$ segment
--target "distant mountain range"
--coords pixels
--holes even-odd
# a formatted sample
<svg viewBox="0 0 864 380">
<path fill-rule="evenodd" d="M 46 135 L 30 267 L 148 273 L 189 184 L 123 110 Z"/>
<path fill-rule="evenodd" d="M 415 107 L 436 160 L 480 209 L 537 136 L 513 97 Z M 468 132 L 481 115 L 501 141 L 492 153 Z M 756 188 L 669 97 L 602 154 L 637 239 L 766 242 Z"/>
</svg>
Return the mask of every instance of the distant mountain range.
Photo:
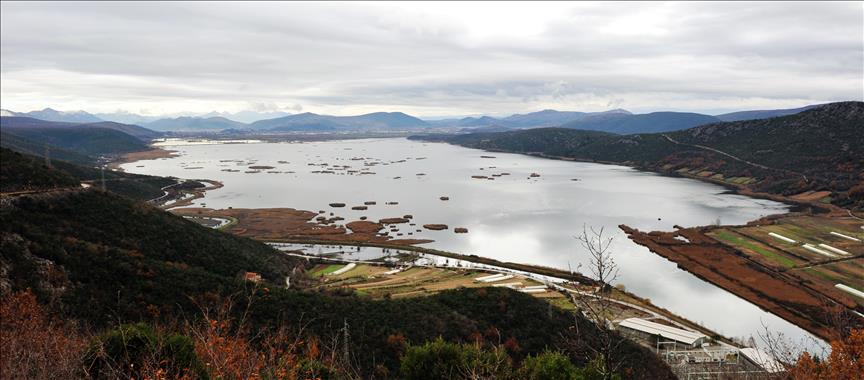
<svg viewBox="0 0 864 380">
<path fill-rule="evenodd" d="M 246 124 L 228 119 L 223 117 L 209 117 L 205 118 L 199 117 L 179 117 L 177 118 L 171 118 L 161 119 L 145 124 L 147 128 L 158 131 L 182 131 L 219 130 L 245 128 Z"/>
<path fill-rule="evenodd" d="M 203 118 L 220 117 L 247 124 L 255 122 L 260 120 L 273 119 L 290 115 L 291 113 L 279 111 L 242 111 L 233 113 L 225 112 L 211 112 L 199 116 Z"/>
<path fill-rule="evenodd" d="M 619 134 L 627 134 L 674 131 L 717 122 L 769 118 L 794 114 L 816 106 L 807 106 L 802 108 L 735 112 L 714 116 L 696 113 L 674 112 L 656 112 L 644 114 L 634 114 L 621 108 L 603 112 L 586 112 L 545 110 L 499 118 L 488 116 L 457 118 L 440 120 L 425 120 L 399 112 L 381 112 L 352 116 L 334 116 L 311 113 L 291 114 L 279 111 L 270 112 L 243 111 L 235 113 L 213 112 L 199 116 L 162 117 L 144 116 L 126 112 L 90 114 L 84 111 L 62 112 L 50 108 L 23 113 L 0 109 L 2 116 L 25 117 L 48 121 L 75 123 L 93 123 L 107 121 L 130 125 L 138 125 L 157 131 L 175 131 L 194 132 L 199 131 L 310 132 L 359 131 L 407 131 L 426 128 L 451 129 L 455 131 L 483 131 L 553 127 L 601 131 Z"/>
<path fill-rule="evenodd" d="M 630 112 L 622 109 L 609 110 L 611 111 L 589 113 L 583 112 L 549 110 L 545 110 L 524 114 L 516 114 L 503 118 L 497 118 L 488 116 L 476 117 L 469 117 L 458 119 L 450 119 L 430 121 L 431 124 L 438 127 L 490 127 L 520 129 L 560 126 L 564 124 L 590 117 L 605 115 L 630 115 Z"/>
<path fill-rule="evenodd" d="M 47 121 L 78 123 L 89 123 L 106 121 L 84 111 L 58 111 L 50 108 L 46 108 L 38 111 L 33 111 L 22 113 L 6 110 L 0 110 L 0 115 L 6 117 L 10 116 L 27 117 Z"/>
<path fill-rule="evenodd" d="M 400 130 L 423 128 L 430 127 L 429 123 L 418 118 L 399 112 L 378 112 L 355 116 L 336 116 L 320 115 L 312 113 L 305 113 L 273 119 L 257 121 L 249 125 L 250 129 L 259 130 L 287 131 L 308 130 L 379 130 L 395 129 Z"/>
</svg>

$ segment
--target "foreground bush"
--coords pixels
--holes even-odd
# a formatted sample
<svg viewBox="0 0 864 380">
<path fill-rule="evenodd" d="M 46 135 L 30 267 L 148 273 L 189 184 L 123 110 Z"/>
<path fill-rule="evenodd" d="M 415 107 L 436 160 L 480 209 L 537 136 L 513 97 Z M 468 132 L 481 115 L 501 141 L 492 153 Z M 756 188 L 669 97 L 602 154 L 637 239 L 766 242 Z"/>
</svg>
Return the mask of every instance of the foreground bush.
<svg viewBox="0 0 864 380">
<path fill-rule="evenodd" d="M 158 334 L 148 325 L 140 323 L 132 325 L 122 325 L 94 339 L 84 357 L 85 366 L 84 370 L 90 378 L 98 379 L 129 378 L 185 378 L 208 379 L 208 375 L 195 352 L 194 342 L 188 337 L 176 334 L 164 335 Z"/>
<path fill-rule="evenodd" d="M 409 346 L 405 355 L 402 359 L 400 370 L 401 377 L 407 380 L 418 379 L 506 379 L 511 377 L 513 370 L 510 359 L 504 351 L 500 349 L 489 351 L 483 350 L 477 345 L 462 345 L 445 342 L 442 338 L 417 346 Z"/>
</svg>

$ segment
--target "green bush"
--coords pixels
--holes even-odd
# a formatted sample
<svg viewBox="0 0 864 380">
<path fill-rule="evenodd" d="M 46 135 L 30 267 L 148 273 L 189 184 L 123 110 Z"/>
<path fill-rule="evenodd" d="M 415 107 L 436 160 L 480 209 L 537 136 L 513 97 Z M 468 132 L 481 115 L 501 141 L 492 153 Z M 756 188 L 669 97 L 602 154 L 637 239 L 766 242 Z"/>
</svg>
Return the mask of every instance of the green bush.
<svg viewBox="0 0 864 380">
<path fill-rule="evenodd" d="M 415 379 L 454 379 L 487 378 L 505 379 L 510 377 L 513 371 L 509 358 L 503 350 L 486 351 L 477 346 L 471 345 L 463 345 L 447 342 L 440 338 L 426 343 L 420 346 L 409 346 L 405 355 L 402 359 L 400 369 L 401 378 L 408 380 Z"/>
<path fill-rule="evenodd" d="M 208 379 L 207 372 L 195 353 L 194 344 L 190 338 L 182 335 L 175 334 L 160 336 L 149 326 L 143 323 L 122 325 L 94 339 L 84 357 L 84 367 L 88 376 L 93 379 L 128 378 L 140 378 L 143 370 L 149 366 L 161 368 L 169 378 L 175 378 L 188 373 L 199 379 Z"/>
<path fill-rule="evenodd" d="M 559 352 L 551 352 L 547 351 L 536 356 L 532 356 L 527 358 L 523 361 L 522 366 L 519 370 L 519 378 L 527 380 L 583 380 L 585 377 L 582 370 L 577 367 L 563 354 Z"/>
</svg>

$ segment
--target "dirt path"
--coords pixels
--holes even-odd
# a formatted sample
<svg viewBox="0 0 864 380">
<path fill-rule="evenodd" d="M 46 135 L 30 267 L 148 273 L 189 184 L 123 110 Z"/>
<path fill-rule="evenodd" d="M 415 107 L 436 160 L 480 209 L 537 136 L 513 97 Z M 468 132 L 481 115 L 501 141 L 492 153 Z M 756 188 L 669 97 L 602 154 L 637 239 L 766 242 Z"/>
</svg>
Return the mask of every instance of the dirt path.
<svg viewBox="0 0 864 380">
<path fill-rule="evenodd" d="M 768 170 L 790 173 L 800 176 L 807 182 L 808 180 L 805 174 L 795 172 L 790 170 L 774 168 L 770 167 L 743 159 L 731 154 L 711 147 L 695 144 L 688 144 L 680 142 L 674 139 L 666 134 L 662 134 L 662 136 L 672 143 L 678 145 L 692 147 L 717 153 L 741 162 L 757 167 Z"/>
</svg>

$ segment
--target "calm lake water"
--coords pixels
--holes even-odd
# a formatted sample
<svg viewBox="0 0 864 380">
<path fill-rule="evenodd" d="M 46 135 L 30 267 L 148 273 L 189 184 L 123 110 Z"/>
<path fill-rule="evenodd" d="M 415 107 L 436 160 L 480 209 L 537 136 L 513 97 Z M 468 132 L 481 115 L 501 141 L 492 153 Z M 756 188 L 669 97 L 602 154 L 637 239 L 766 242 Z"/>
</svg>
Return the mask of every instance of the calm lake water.
<svg viewBox="0 0 864 380">
<path fill-rule="evenodd" d="M 672 230 L 674 225 L 689 226 L 712 224 L 718 220 L 725 224 L 741 224 L 765 215 L 786 212 L 785 204 L 725 193 L 722 187 L 689 179 L 671 178 L 620 166 L 550 160 L 514 154 L 492 153 L 444 144 L 417 142 L 404 139 L 368 139 L 320 142 L 189 145 L 166 142 L 165 148 L 179 151 L 180 157 L 141 161 L 122 166 L 128 172 L 194 179 L 212 179 L 224 182 L 224 188 L 209 192 L 193 206 L 216 208 L 259 208 L 280 207 L 331 211 L 351 222 L 364 215 L 374 220 L 411 214 L 418 226 L 429 223 L 446 223 L 450 230 L 419 232 L 402 238 L 426 238 L 436 240 L 427 247 L 509 261 L 575 269 L 587 263 L 587 256 L 574 237 L 586 226 L 603 229 L 614 239 L 613 250 L 620 269 L 618 284 L 656 304 L 730 337 L 755 337 L 766 326 L 796 340 L 811 336 L 805 331 L 733 295 L 678 269 L 670 262 L 631 242 L 616 226 L 624 224 L 643 230 Z M 351 206 L 362 205 L 366 201 L 378 202 L 364 211 L 349 210 Z M 248 174 L 250 164 L 276 167 Z M 454 234 L 453 227 L 468 227 L 468 234 Z M 348 204 L 344 209 L 327 206 L 334 201 Z M 491 180 L 470 178 L 503 174 Z M 312 173 L 316 171 L 331 171 L 335 173 Z"/>
</svg>

